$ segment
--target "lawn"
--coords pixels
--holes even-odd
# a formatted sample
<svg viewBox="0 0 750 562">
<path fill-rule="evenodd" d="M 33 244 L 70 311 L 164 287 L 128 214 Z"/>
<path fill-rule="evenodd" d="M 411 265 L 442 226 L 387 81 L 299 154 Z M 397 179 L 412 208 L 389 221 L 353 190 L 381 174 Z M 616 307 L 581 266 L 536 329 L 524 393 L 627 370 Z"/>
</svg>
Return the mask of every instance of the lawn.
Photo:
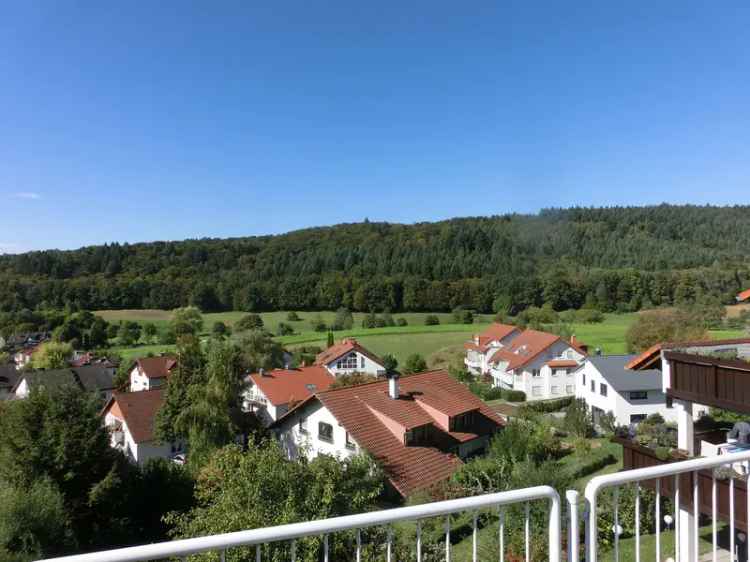
<svg viewBox="0 0 750 562">
<path fill-rule="evenodd" d="M 378 354 L 392 353 L 401 363 L 412 353 L 419 353 L 427 359 L 430 366 L 443 367 L 458 359 L 461 354 L 460 346 L 473 333 L 481 331 L 492 321 L 491 315 L 475 315 L 475 324 L 454 324 L 451 313 L 436 313 L 442 324 L 431 326 L 424 325 L 424 319 L 430 313 L 399 313 L 393 315 L 395 319 L 406 318 L 407 326 L 366 329 L 361 327 L 365 313 L 354 313 L 354 326 L 351 330 L 335 332 L 336 340 L 349 336 L 358 338 L 362 344 Z M 625 335 L 636 314 L 606 314 L 604 322 L 596 324 L 573 324 L 572 329 L 577 338 L 589 345 L 592 351 L 599 347 L 606 354 L 626 353 Z M 259 313 L 267 329 L 275 332 L 280 322 L 288 323 L 295 329 L 295 334 L 277 338 L 281 343 L 291 348 L 301 345 L 325 346 L 326 334 L 312 330 L 312 321 L 319 316 L 326 323 L 332 323 L 335 316 L 334 311 L 310 312 L 296 311 L 301 321 L 291 322 L 287 320 L 288 311 Z M 142 323 L 152 322 L 162 329 L 168 324 L 172 311 L 158 310 L 105 310 L 94 312 L 111 322 L 130 320 Z M 207 334 L 214 322 L 221 321 L 230 326 L 247 313 L 236 311 L 204 314 L 204 329 Z M 174 346 L 154 345 L 130 348 L 113 348 L 125 357 L 131 357 L 172 350 Z M 741 331 L 712 331 L 715 338 L 740 337 Z"/>
</svg>

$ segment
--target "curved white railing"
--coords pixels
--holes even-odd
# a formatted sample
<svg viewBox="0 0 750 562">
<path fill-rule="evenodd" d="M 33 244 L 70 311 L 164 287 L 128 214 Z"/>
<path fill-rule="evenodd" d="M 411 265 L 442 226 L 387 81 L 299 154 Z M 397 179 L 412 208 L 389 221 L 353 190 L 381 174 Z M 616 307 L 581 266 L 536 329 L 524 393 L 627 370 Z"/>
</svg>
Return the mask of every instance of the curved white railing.
<svg viewBox="0 0 750 562">
<path fill-rule="evenodd" d="M 736 465 L 747 465 L 750 461 L 750 451 L 710 457 L 694 459 L 593 477 L 585 488 L 586 510 L 586 562 L 596 562 L 598 553 L 597 504 L 598 494 L 605 489 L 615 487 L 617 495 L 617 487 L 628 484 L 636 484 L 635 511 L 635 562 L 640 562 L 640 482 L 655 480 L 657 499 L 655 507 L 656 541 L 654 556 L 649 555 L 644 560 L 661 560 L 661 517 L 659 501 L 661 494 L 660 483 L 663 478 L 673 476 L 675 480 L 674 490 L 675 558 L 678 562 L 693 562 L 699 560 L 699 518 L 700 514 L 698 473 L 703 470 L 709 470 Z M 680 536 L 680 489 L 679 476 L 692 473 L 693 517 L 691 530 L 684 530 Z M 729 500 L 730 550 L 733 561 L 735 551 L 735 504 L 734 481 L 737 475 L 733 470 L 729 472 Z M 712 509 L 713 561 L 718 560 L 717 531 L 717 478 L 712 474 Z M 617 499 L 615 503 L 613 532 L 614 546 L 613 560 L 619 562 L 619 515 Z M 690 546 L 686 551 L 680 552 L 680 537 L 688 537 Z M 750 522 L 750 486 L 748 486 L 747 517 Z"/>
<path fill-rule="evenodd" d="M 549 501 L 548 524 L 548 558 L 550 562 L 560 562 L 560 497 L 551 486 L 539 486 L 523 489 L 360 514 L 209 536 L 50 559 L 63 562 L 137 562 L 175 557 L 181 557 L 204 552 L 220 552 L 222 561 L 227 549 L 243 546 L 257 546 L 257 558 L 260 562 L 260 545 L 311 536 L 323 536 L 323 560 L 328 561 L 327 535 L 337 532 L 386 525 L 401 521 L 417 521 L 416 545 L 417 561 L 421 562 L 421 538 L 419 520 L 439 516 L 444 516 L 462 512 L 476 512 L 481 509 L 500 507 L 499 528 L 500 560 L 503 556 L 503 508 L 515 504 L 526 504 L 525 535 L 526 561 L 530 559 L 531 546 L 530 537 L 529 501 L 544 500 Z M 450 518 L 446 520 L 445 560 L 450 561 Z M 477 562 L 477 516 L 473 520 L 473 561 Z M 351 559 L 360 561 L 361 546 L 358 533 L 357 547 Z M 387 561 L 391 561 L 390 541 L 387 550 Z M 292 546 L 292 560 L 294 560 L 294 547 Z"/>
</svg>

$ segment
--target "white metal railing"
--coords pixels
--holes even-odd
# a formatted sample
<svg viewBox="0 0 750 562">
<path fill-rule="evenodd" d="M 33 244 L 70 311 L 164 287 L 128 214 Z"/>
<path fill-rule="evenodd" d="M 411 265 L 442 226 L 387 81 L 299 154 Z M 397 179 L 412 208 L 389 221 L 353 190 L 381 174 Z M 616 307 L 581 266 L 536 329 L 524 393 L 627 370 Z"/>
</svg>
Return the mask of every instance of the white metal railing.
<svg viewBox="0 0 750 562">
<path fill-rule="evenodd" d="M 609 488 L 614 488 L 613 560 L 619 561 L 619 539 L 620 534 L 618 497 L 620 486 L 633 484 L 635 488 L 634 521 L 635 562 L 641 562 L 641 534 L 640 523 L 641 483 L 655 480 L 656 501 L 655 506 L 655 553 L 646 555 L 643 560 L 661 560 L 661 518 L 660 507 L 662 478 L 674 476 L 674 490 L 673 495 L 675 534 L 675 559 L 679 562 L 695 562 L 699 561 L 700 475 L 700 471 L 711 470 L 711 482 L 712 560 L 716 562 L 718 558 L 717 530 L 718 508 L 716 468 L 729 467 L 728 474 L 730 559 L 735 561 L 735 479 L 740 475 L 735 472 L 733 465 L 746 465 L 750 460 L 750 451 L 717 456 L 663 464 L 657 466 L 620 472 L 592 478 L 585 488 L 586 510 L 586 528 L 585 537 L 587 562 L 596 562 L 598 551 L 598 508 L 597 501 L 600 491 Z M 693 500 L 691 509 L 682 508 L 683 514 L 692 515 L 691 529 L 680 529 L 680 476 L 690 474 Z M 571 537 L 577 534 L 577 514 L 574 518 L 571 513 Z M 750 484 L 747 488 L 747 521 L 750 521 Z M 577 562 L 577 547 L 568 559 Z M 573 505 L 570 495 L 567 500 Z"/>
<path fill-rule="evenodd" d="M 539 486 L 523 489 L 347 516 L 209 536 L 50 559 L 47 561 L 72 562 L 137 562 L 175 557 L 182 557 L 205 552 L 219 552 L 223 562 L 227 550 L 236 547 L 256 546 L 256 560 L 261 562 L 261 545 L 291 540 L 291 561 L 295 560 L 295 539 L 312 536 L 323 536 L 323 561 L 329 562 L 328 535 L 346 530 L 357 530 L 356 546 L 351 559 L 360 562 L 362 549 L 359 530 L 377 526 L 384 526 L 403 521 L 417 521 L 415 547 L 417 562 L 422 561 L 422 549 L 420 520 L 464 512 L 474 512 L 473 523 L 472 561 L 477 562 L 478 540 L 477 514 L 481 509 L 498 508 L 499 559 L 504 560 L 504 511 L 506 507 L 518 504 L 525 504 L 524 542 L 525 550 L 525 560 L 529 562 L 531 554 L 531 541 L 529 507 L 532 501 L 545 500 L 549 502 L 548 517 L 548 561 L 560 562 L 560 531 L 561 509 L 559 494 L 551 486 Z M 451 558 L 451 534 L 450 517 L 446 517 L 445 528 L 445 561 L 449 562 Z M 391 547 L 392 533 L 388 532 L 386 555 L 387 562 L 392 562 Z"/>
</svg>

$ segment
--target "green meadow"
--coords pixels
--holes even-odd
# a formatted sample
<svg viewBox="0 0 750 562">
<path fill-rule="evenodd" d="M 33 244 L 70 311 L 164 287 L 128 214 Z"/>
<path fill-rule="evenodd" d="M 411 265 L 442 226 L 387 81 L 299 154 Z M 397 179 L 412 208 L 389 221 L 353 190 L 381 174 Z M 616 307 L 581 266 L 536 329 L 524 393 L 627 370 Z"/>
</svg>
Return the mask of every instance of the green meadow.
<svg viewBox="0 0 750 562">
<path fill-rule="evenodd" d="M 354 327 L 350 330 L 334 332 L 334 338 L 355 337 L 364 345 L 379 355 L 389 353 L 395 356 L 402 364 L 410 354 L 418 353 L 426 357 L 431 366 L 445 366 L 446 362 L 455 360 L 461 353 L 461 345 L 474 333 L 481 331 L 492 322 L 492 315 L 476 315 L 474 324 L 454 324 L 452 313 L 435 313 L 441 324 L 427 327 L 424 323 L 427 313 L 401 313 L 393 314 L 394 319 L 404 318 L 408 326 L 400 326 L 366 329 L 361 327 L 365 313 L 354 313 Z M 625 333 L 637 314 L 606 314 L 604 322 L 593 324 L 572 323 L 573 333 L 593 349 L 600 348 L 604 354 L 626 354 Z M 296 311 L 300 321 L 292 322 L 287 320 L 288 311 L 260 313 L 266 328 L 274 333 L 281 322 L 291 325 L 296 333 L 278 338 L 279 342 L 290 348 L 301 346 L 325 346 L 327 334 L 312 330 L 312 320 L 318 317 L 328 324 L 333 322 L 336 313 L 332 311 L 311 312 L 307 311 Z M 151 322 L 161 329 L 166 327 L 171 317 L 171 311 L 159 310 L 106 310 L 94 312 L 110 322 L 125 320 L 136 321 L 142 324 Z M 124 348 L 119 347 L 113 348 L 127 358 L 172 350 L 173 346 L 155 344 Z M 230 326 L 247 313 L 241 312 L 204 313 L 204 330 L 207 335 L 213 324 L 219 320 Z M 711 333 L 716 338 L 738 337 L 742 332 L 722 330 Z"/>
</svg>

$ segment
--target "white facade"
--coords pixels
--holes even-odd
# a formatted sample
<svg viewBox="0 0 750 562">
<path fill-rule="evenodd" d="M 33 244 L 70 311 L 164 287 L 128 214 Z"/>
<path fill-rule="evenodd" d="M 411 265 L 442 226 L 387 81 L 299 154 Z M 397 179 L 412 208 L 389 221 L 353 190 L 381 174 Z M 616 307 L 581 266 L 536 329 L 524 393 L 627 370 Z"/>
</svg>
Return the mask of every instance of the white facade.
<svg viewBox="0 0 750 562">
<path fill-rule="evenodd" d="M 356 350 L 351 350 L 340 357 L 324 365 L 327 370 L 334 376 L 349 375 L 355 373 L 363 373 L 375 376 L 382 376 L 386 374 L 385 367 L 364 354 Z"/>
<path fill-rule="evenodd" d="M 259 387 L 249 379 L 247 388 L 243 395 L 243 409 L 247 412 L 253 412 L 261 423 L 267 427 L 286 413 L 289 408 L 289 404 L 283 404 L 275 405 L 270 401 Z"/>
<path fill-rule="evenodd" d="M 162 377 L 156 378 L 150 378 L 143 373 L 141 371 L 138 365 L 136 364 L 130 374 L 130 392 L 151 390 L 162 387 L 166 382 L 166 378 Z"/>
<path fill-rule="evenodd" d="M 585 400 L 596 421 L 598 415 L 611 412 L 615 417 L 617 425 L 627 425 L 641 421 L 651 414 L 659 413 L 667 422 L 677 422 L 677 409 L 667 402 L 666 396 L 661 387 L 661 373 L 657 371 L 628 371 L 623 367 L 633 356 L 604 356 L 588 358 L 575 374 L 576 382 L 576 397 Z"/>
<path fill-rule="evenodd" d="M 281 422 L 276 430 L 280 443 L 288 458 L 293 459 L 304 457 L 311 460 L 321 454 L 329 455 L 342 459 L 358 454 L 360 448 L 329 410 L 322 405 L 318 400 L 313 400 L 298 408 Z M 330 439 L 326 433 L 330 427 Z"/>
<path fill-rule="evenodd" d="M 533 359 L 519 368 L 514 370 L 507 371 L 508 361 L 501 361 L 490 366 L 489 373 L 492 377 L 494 386 L 521 391 L 525 393 L 528 401 L 559 398 L 575 394 L 575 379 L 574 372 L 577 367 L 552 367 L 546 364 L 551 361 L 562 360 L 582 361 L 586 357 L 563 340 L 559 340 L 540 353 Z"/>
<path fill-rule="evenodd" d="M 487 373 L 490 369 L 489 361 L 496 351 L 505 347 L 516 337 L 520 334 L 520 331 L 514 331 L 501 338 L 493 339 L 488 342 L 483 352 L 478 349 L 467 349 L 464 364 L 469 372 L 476 375 L 481 375 Z M 475 335 L 472 342 L 475 346 L 479 347 L 481 342 L 481 335 Z"/>
<path fill-rule="evenodd" d="M 105 416 L 104 424 L 110 431 L 110 446 L 121 450 L 131 461 L 140 465 L 153 458 L 159 458 L 170 459 L 176 454 L 184 451 L 184 447 L 182 443 L 176 444 L 158 443 L 155 441 L 149 441 L 137 443 L 134 440 L 125 421 L 118 418 L 109 411 Z"/>
</svg>

